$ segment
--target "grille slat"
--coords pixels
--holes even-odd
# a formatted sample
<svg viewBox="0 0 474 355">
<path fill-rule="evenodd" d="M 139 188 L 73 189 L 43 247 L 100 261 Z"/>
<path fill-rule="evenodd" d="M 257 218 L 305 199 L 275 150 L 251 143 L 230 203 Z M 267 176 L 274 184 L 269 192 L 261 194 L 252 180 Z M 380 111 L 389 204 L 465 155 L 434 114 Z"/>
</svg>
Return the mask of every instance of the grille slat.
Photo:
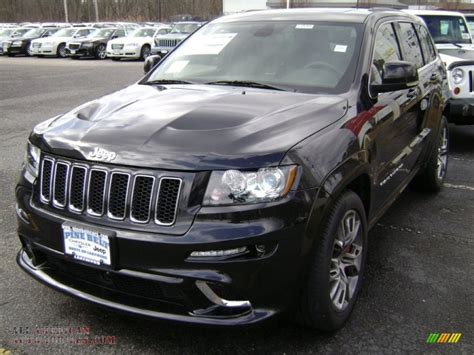
<svg viewBox="0 0 474 355">
<path fill-rule="evenodd" d="M 53 171 L 53 161 L 49 159 L 44 159 L 42 164 L 41 185 L 40 189 L 41 199 L 46 202 L 49 202 L 51 198 L 51 187 L 52 179 L 51 179 Z"/>
<path fill-rule="evenodd" d="M 86 180 L 87 168 L 78 166 L 73 166 L 71 172 L 70 186 L 69 195 L 69 210 L 76 212 L 82 212 L 84 209 L 84 203 L 86 191 Z"/>
<path fill-rule="evenodd" d="M 95 216 L 102 216 L 104 212 L 106 182 L 107 174 L 106 172 L 102 170 L 92 169 L 90 172 L 89 183 L 88 206 L 88 213 Z"/>
<path fill-rule="evenodd" d="M 66 196 L 68 176 L 69 169 L 69 165 L 65 163 L 61 162 L 57 162 L 55 168 L 53 188 L 53 204 L 57 207 L 64 208 L 66 204 Z"/>
<path fill-rule="evenodd" d="M 109 191 L 108 217 L 115 219 L 124 219 L 126 215 L 126 207 L 129 184 L 129 175 L 121 173 L 113 173 L 111 177 L 111 181 Z"/>
<path fill-rule="evenodd" d="M 181 179 L 171 178 L 162 178 L 160 181 L 155 216 L 155 223 L 162 225 L 170 225 L 174 224 L 176 216 L 176 212 L 178 204 L 178 200 L 182 183 Z"/>
<path fill-rule="evenodd" d="M 182 183 L 180 178 L 154 176 L 154 174 L 146 175 L 132 172 L 114 171 L 108 167 L 96 166 L 92 167 L 85 163 L 76 163 L 50 157 L 42 157 L 39 185 L 39 199 L 42 203 L 63 210 L 67 205 L 67 210 L 79 214 L 83 213 L 96 217 L 102 217 L 117 221 L 124 220 L 142 224 L 153 222 L 162 226 L 170 226 L 175 223 L 177 214 Z"/>
<path fill-rule="evenodd" d="M 151 203 L 153 188 L 155 180 L 153 176 L 144 176 L 140 175 L 135 177 L 134 185 L 133 189 L 131 207 L 131 220 L 135 222 L 143 223 L 147 223 L 150 218 Z"/>
</svg>

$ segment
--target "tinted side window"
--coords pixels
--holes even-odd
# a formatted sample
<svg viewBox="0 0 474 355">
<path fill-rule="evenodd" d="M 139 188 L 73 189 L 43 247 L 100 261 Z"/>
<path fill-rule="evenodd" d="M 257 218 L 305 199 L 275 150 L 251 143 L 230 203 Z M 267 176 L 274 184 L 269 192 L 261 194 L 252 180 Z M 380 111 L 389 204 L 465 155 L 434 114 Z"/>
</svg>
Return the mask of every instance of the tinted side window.
<svg viewBox="0 0 474 355">
<path fill-rule="evenodd" d="M 437 57 L 436 51 L 433 44 L 430 36 L 427 30 L 423 26 L 419 25 L 418 28 L 418 32 L 423 52 L 425 58 L 425 62 L 428 63 L 434 61 Z"/>
<path fill-rule="evenodd" d="M 396 36 L 392 24 L 384 24 L 379 27 L 375 40 L 370 82 L 373 84 L 380 84 L 382 76 L 383 66 L 385 62 L 397 61 L 401 60 L 400 52 Z"/>
<path fill-rule="evenodd" d="M 417 35 L 412 23 L 401 22 L 399 23 L 400 33 L 400 42 L 403 52 L 403 56 L 406 61 L 414 63 L 418 69 L 424 65 L 423 58 L 420 47 Z"/>
<path fill-rule="evenodd" d="M 124 37 L 125 35 L 125 31 L 123 30 L 116 30 L 114 34 L 114 36 L 120 37 Z"/>
</svg>

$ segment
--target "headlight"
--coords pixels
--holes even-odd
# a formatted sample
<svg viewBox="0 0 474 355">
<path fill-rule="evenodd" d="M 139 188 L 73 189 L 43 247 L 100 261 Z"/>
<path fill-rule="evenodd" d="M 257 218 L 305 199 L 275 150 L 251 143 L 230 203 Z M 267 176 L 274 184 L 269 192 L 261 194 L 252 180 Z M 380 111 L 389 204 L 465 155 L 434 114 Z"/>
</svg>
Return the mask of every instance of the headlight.
<svg viewBox="0 0 474 355">
<path fill-rule="evenodd" d="M 82 47 L 87 48 L 92 47 L 93 43 L 87 42 L 86 42 L 82 44 Z"/>
<path fill-rule="evenodd" d="M 21 46 L 23 42 L 24 41 L 18 40 L 20 41 L 13 41 L 12 45 L 15 46 Z"/>
<path fill-rule="evenodd" d="M 39 148 L 28 142 L 26 155 L 25 160 L 25 165 L 26 169 L 34 178 L 38 178 L 39 168 L 40 156 L 41 152 Z"/>
<path fill-rule="evenodd" d="M 212 172 L 203 202 L 204 205 L 221 205 L 246 204 L 273 201 L 281 198 L 287 195 L 294 183 L 297 171 L 296 166 L 282 166 L 284 167 L 264 168 L 250 172 L 237 170 L 217 171 Z"/>
<path fill-rule="evenodd" d="M 457 68 L 452 71 L 452 75 L 453 81 L 455 84 L 459 84 L 463 81 L 465 74 L 463 70 L 459 68 Z"/>
</svg>

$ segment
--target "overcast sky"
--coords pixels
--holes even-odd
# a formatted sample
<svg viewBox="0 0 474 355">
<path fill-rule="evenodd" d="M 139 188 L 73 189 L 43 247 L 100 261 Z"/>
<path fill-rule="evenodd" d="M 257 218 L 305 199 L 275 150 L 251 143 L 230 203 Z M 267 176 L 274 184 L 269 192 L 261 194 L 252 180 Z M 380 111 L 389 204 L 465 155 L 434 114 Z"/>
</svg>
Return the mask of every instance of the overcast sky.
<svg viewBox="0 0 474 355">
<path fill-rule="evenodd" d="M 258 9 L 265 9 L 267 0 L 224 0 L 223 5 L 224 3 L 224 7 L 223 9 L 224 13 L 233 13 L 247 10 Z"/>
</svg>

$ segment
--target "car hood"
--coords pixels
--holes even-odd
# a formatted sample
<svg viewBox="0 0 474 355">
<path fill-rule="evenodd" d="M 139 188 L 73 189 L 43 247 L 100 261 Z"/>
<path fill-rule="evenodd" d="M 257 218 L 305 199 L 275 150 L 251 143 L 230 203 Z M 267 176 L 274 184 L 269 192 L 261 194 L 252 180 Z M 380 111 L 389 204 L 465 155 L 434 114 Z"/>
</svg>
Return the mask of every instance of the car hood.
<svg viewBox="0 0 474 355">
<path fill-rule="evenodd" d="M 39 38 L 34 40 L 35 43 L 49 43 L 47 42 L 55 43 L 59 43 L 67 41 L 72 41 L 75 39 L 72 37 L 46 37 L 42 38 Z M 80 39 L 78 38 L 77 38 L 78 40 Z"/>
<path fill-rule="evenodd" d="M 183 39 L 189 36 L 191 34 L 181 33 L 167 33 L 169 34 L 159 35 L 154 38 L 161 39 Z"/>
<path fill-rule="evenodd" d="M 461 44 L 457 45 L 449 44 L 437 44 L 436 46 L 440 54 L 448 56 L 457 58 L 457 60 L 474 60 L 474 45 L 470 44 Z"/>
<path fill-rule="evenodd" d="M 337 96 L 325 96 L 255 89 L 205 85 L 184 85 L 154 86 L 137 84 L 115 93 L 87 103 L 66 114 L 42 123 L 35 128 L 30 139 L 44 150 L 60 155 L 82 160 L 89 159 L 89 154 L 98 147 L 117 154 L 112 164 L 178 170 L 204 170 L 234 168 L 254 168 L 277 165 L 292 146 L 309 136 L 330 125 L 345 115 L 347 108 L 347 99 Z"/>
<path fill-rule="evenodd" d="M 95 38 L 89 38 L 85 37 L 87 38 L 81 38 L 71 39 L 70 38 L 68 42 L 73 43 L 79 43 L 90 42 L 92 43 L 96 42 L 103 41 L 107 40 L 107 38 L 99 38 L 101 37 Z"/>
<path fill-rule="evenodd" d="M 108 43 L 114 44 L 118 43 L 119 44 L 138 43 L 142 43 L 151 42 L 153 41 L 153 37 L 124 37 L 120 38 L 117 38 L 110 41 Z"/>
</svg>

